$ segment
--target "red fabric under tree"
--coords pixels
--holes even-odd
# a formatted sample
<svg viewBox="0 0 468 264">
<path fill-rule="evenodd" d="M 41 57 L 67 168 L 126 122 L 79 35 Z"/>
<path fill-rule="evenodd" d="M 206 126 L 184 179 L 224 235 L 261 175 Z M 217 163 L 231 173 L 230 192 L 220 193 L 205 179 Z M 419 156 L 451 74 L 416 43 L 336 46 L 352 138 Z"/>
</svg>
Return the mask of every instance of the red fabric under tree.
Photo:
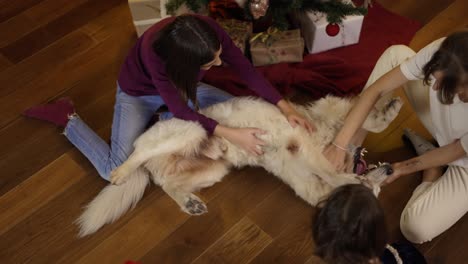
<svg viewBox="0 0 468 264">
<path fill-rule="evenodd" d="M 287 95 L 296 90 L 306 91 L 312 98 L 319 98 L 329 94 L 344 96 L 358 94 L 362 89 L 376 62 L 385 49 L 394 44 L 408 44 L 416 32 L 420 28 L 420 24 L 407 18 L 397 15 L 386 10 L 376 2 L 369 8 L 362 27 L 360 40 L 358 44 L 344 47 L 317 54 L 309 54 L 304 57 L 304 61 L 300 63 L 283 63 L 256 68 L 284 95 Z M 251 91 L 247 88 L 242 80 L 242 76 L 237 76 L 227 67 L 213 67 L 205 76 L 204 81 L 229 92 L 235 95 L 252 95 Z"/>
</svg>

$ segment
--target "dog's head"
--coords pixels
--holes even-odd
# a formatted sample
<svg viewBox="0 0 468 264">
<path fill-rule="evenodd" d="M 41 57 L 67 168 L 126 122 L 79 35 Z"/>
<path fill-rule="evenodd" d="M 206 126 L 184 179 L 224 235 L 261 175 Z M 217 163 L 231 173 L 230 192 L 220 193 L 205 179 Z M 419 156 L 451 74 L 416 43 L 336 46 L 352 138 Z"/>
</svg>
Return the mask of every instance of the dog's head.
<svg viewBox="0 0 468 264">
<path fill-rule="evenodd" d="M 380 192 L 381 187 L 380 189 L 381 184 L 385 181 L 387 177 L 393 173 L 393 169 L 391 165 L 388 163 L 379 163 L 379 165 L 377 165 L 369 166 L 364 174 L 356 176 L 361 182 L 363 185 L 371 189 L 376 197 L 377 197 Z"/>
<path fill-rule="evenodd" d="M 377 197 L 380 192 L 380 187 L 383 182 L 387 177 L 393 173 L 393 169 L 389 163 L 380 163 L 377 165 L 370 165 L 369 167 L 364 159 L 364 156 L 367 151 L 362 147 L 355 147 L 351 153 L 352 154 L 353 166 L 352 171 L 357 175 L 357 179 L 364 185 L 371 189 L 375 195 Z"/>
</svg>

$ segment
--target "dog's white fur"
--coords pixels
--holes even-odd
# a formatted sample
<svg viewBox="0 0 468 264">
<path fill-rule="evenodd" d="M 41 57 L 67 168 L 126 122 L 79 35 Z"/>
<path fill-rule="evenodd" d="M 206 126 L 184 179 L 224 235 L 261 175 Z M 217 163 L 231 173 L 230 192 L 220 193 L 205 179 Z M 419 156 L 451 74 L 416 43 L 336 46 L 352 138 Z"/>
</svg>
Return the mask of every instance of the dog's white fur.
<svg viewBox="0 0 468 264">
<path fill-rule="evenodd" d="M 141 199 L 150 176 L 156 184 L 161 186 L 166 193 L 176 201 L 184 212 L 195 215 L 207 212 L 206 206 L 193 192 L 201 188 L 208 187 L 221 180 L 231 167 L 260 166 L 278 177 L 294 189 L 297 195 L 314 206 L 335 187 L 351 183 L 362 183 L 357 175 L 344 173 L 338 174 L 322 154 L 324 147 L 329 144 L 342 126 L 345 117 L 352 106 L 353 100 L 329 96 L 306 106 L 293 105 L 297 111 L 312 122 L 317 129 L 311 135 L 301 127 L 293 128 L 277 107 L 262 100 L 245 97 L 233 99 L 201 110 L 202 114 L 230 127 L 258 127 L 268 132 L 258 136 L 268 144 L 264 147 L 262 156 L 253 156 L 222 138 L 208 137 L 206 132 L 199 123 L 180 120 L 175 118 L 157 123 L 135 141 L 135 150 L 128 160 L 114 171 L 111 176 L 111 181 L 118 185 L 109 185 L 92 201 L 78 221 L 81 229 L 80 236 L 87 235 L 96 231 L 103 225 L 114 221 Z M 373 110 L 362 127 L 370 132 L 381 132 L 397 116 L 402 104 L 399 99 L 392 99 L 381 110 Z M 373 187 L 378 186 L 384 178 L 385 170 L 379 169 L 365 181 Z"/>
</svg>

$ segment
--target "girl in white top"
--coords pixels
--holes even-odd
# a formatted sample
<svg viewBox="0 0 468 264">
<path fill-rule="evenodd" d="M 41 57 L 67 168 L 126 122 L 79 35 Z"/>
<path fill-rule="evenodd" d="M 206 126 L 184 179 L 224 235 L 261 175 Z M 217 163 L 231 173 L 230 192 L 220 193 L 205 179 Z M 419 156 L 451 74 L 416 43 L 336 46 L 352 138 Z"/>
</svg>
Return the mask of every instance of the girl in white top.
<svg viewBox="0 0 468 264">
<path fill-rule="evenodd" d="M 347 167 L 344 150 L 349 144 L 360 145 L 367 133 L 360 128 L 372 108 L 377 105 L 398 87 L 403 86 L 410 102 L 423 123 L 437 141 L 440 147 L 431 150 L 415 158 L 393 164 L 394 172 L 387 180 L 387 184 L 402 176 L 423 170 L 423 183 L 417 187 L 402 214 L 400 225 L 403 233 L 410 241 L 421 243 L 430 240 L 450 227 L 468 211 L 468 41 L 468 31 L 464 30 L 433 42 L 415 54 L 410 48 L 401 45 L 388 48 L 378 61 L 360 98 L 348 115 L 342 128 L 331 145 L 325 149 L 324 154 L 338 170 L 343 170 Z M 448 169 L 444 172 L 443 167 L 447 165 Z"/>
</svg>

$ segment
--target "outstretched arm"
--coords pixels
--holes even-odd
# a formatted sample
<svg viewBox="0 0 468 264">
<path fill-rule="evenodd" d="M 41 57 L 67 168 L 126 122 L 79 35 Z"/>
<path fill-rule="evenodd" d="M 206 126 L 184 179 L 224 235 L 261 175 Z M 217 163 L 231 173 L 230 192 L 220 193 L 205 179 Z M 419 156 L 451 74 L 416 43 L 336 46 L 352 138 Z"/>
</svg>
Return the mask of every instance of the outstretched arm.
<svg viewBox="0 0 468 264">
<path fill-rule="evenodd" d="M 394 163 L 392 166 L 394 171 L 392 175 L 387 178 L 384 183 L 385 184 L 391 183 L 400 177 L 416 172 L 445 165 L 461 158 L 466 157 L 467 154 L 464 149 L 462 145 L 460 140 L 457 141 L 439 148 L 434 149 L 429 151 L 422 155 L 405 161 Z"/>
<path fill-rule="evenodd" d="M 325 156 L 337 170 L 344 170 L 345 164 L 346 150 L 356 132 L 361 128 L 365 120 L 379 98 L 384 94 L 396 89 L 408 81 L 408 79 L 404 76 L 399 67 L 396 67 L 381 77 L 374 83 L 365 90 L 363 91 L 358 100 L 349 113 L 346 118 L 343 126 L 335 138 L 332 144 L 327 147 L 324 151 Z"/>
</svg>

